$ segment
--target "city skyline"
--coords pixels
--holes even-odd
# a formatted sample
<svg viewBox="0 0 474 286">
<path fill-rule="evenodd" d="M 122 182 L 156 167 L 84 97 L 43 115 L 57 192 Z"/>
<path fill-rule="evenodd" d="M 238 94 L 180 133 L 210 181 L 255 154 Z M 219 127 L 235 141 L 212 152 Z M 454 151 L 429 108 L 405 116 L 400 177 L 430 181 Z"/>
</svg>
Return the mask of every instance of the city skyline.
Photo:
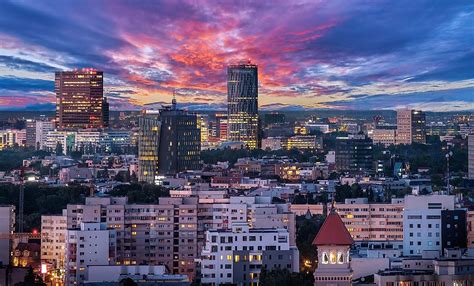
<svg viewBox="0 0 474 286">
<path fill-rule="evenodd" d="M 303 3 L 269 2 L 251 2 L 228 4 L 217 2 L 143 2 L 135 3 L 123 1 L 99 2 L 83 2 L 70 5 L 53 1 L 49 4 L 27 1 L 2 3 L 0 11 L 0 110 L 54 110 L 54 72 L 89 67 L 104 71 L 104 96 L 108 97 L 112 111 L 139 109 L 144 104 L 170 101 L 176 90 L 178 102 L 186 102 L 190 108 L 222 109 L 226 103 L 226 66 L 250 59 L 259 66 L 259 102 L 261 110 L 286 109 L 298 110 L 316 108 L 345 109 L 392 109 L 407 107 L 430 111 L 474 110 L 473 37 L 472 17 L 474 6 L 467 1 L 450 4 L 423 2 L 380 2 L 376 5 L 364 2 L 339 3 L 335 2 Z"/>
</svg>

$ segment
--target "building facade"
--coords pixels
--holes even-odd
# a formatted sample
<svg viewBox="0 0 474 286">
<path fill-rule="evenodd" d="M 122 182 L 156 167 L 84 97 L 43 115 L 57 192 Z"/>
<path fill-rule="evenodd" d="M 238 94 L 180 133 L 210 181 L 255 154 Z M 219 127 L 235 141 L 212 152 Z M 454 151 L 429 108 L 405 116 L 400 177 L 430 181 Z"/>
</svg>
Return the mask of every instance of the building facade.
<svg viewBox="0 0 474 286">
<path fill-rule="evenodd" d="M 180 172 L 191 170 L 200 170 L 201 135 L 200 130 L 197 126 L 197 115 L 191 114 L 184 110 L 177 109 L 175 100 L 173 99 L 172 107 L 160 110 L 160 120 L 162 125 L 159 142 L 160 142 L 159 151 L 158 173 L 161 175 L 174 175 Z"/>
<path fill-rule="evenodd" d="M 336 138 L 336 169 L 339 171 L 346 171 L 350 173 L 372 173 L 374 165 L 373 158 L 373 144 L 372 140 L 364 135 L 360 134 L 358 135 L 350 135 L 347 137 L 340 137 Z"/>
<path fill-rule="evenodd" d="M 423 254 L 423 252 L 431 252 L 435 255 L 440 255 L 442 252 L 442 220 L 441 218 L 443 210 L 454 210 L 454 196 L 442 195 L 435 195 L 419 196 L 407 195 L 405 201 L 403 219 L 404 230 L 403 237 L 403 254 L 406 256 L 418 256 Z"/>
<path fill-rule="evenodd" d="M 64 269 L 65 265 L 65 255 L 66 251 L 65 247 L 67 231 L 67 219 L 66 215 L 43 215 L 41 218 L 41 259 L 42 263 L 50 264 L 54 269 Z"/>
<path fill-rule="evenodd" d="M 140 182 L 155 183 L 158 174 L 159 152 L 160 138 L 161 122 L 155 115 L 147 114 L 146 113 L 139 117 L 138 152 L 138 160 L 139 166 L 138 179 Z"/>
<path fill-rule="evenodd" d="M 227 140 L 234 142 L 243 142 L 248 148 L 253 149 L 258 148 L 258 124 L 259 120 L 258 113 L 258 70 L 257 65 L 249 63 L 243 64 L 230 65 L 227 70 L 228 113 L 228 125 Z"/>
<path fill-rule="evenodd" d="M 92 69 L 81 69 L 72 71 L 56 72 L 55 77 L 56 109 L 56 115 L 59 128 L 101 128 L 105 127 L 104 120 L 103 99 L 103 72 Z"/>
<path fill-rule="evenodd" d="M 202 283 L 206 285 L 221 285 L 225 284 L 242 285 L 258 285 L 261 269 L 264 268 L 269 271 L 272 269 L 287 269 L 291 272 L 299 272 L 299 257 L 298 248 L 290 246 L 290 240 L 288 230 L 268 228 L 252 229 L 245 223 L 236 223 L 229 229 L 212 229 L 206 232 L 206 242 L 201 254 L 201 265 Z"/>
<path fill-rule="evenodd" d="M 396 144 L 408 144 L 417 143 L 426 144 L 426 117 L 425 113 L 419 110 L 402 109 L 397 111 L 397 133 Z"/>
</svg>

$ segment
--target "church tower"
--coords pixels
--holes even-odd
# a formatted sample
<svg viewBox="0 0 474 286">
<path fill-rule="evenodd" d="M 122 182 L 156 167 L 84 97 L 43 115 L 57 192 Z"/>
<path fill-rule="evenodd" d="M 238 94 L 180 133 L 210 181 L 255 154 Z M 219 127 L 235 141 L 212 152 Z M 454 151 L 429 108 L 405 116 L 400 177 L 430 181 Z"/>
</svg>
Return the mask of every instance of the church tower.
<svg viewBox="0 0 474 286">
<path fill-rule="evenodd" d="M 315 271 L 314 276 L 315 279 L 314 286 L 348 286 L 352 285 L 352 270 L 350 264 L 350 259 L 349 254 L 350 248 L 353 243 L 353 239 L 339 216 L 333 207 L 315 238 L 312 244 L 317 247 L 318 257 L 318 266 Z"/>
</svg>

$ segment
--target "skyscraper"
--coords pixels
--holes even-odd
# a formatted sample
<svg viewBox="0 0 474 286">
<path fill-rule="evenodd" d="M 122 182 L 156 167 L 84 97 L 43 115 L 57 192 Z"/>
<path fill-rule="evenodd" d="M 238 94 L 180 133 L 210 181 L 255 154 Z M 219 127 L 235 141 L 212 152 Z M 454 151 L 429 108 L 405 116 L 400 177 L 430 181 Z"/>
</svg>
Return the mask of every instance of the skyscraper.
<svg viewBox="0 0 474 286">
<path fill-rule="evenodd" d="M 173 175 L 180 172 L 188 170 L 195 170 L 200 169 L 200 155 L 201 135 L 200 130 L 197 126 L 197 118 L 195 114 L 190 114 L 184 110 L 177 109 L 175 99 L 173 99 L 173 103 L 171 107 L 160 110 L 160 119 L 162 126 L 160 136 L 160 140 L 158 172 L 161 175 Z"/>
<path fill-rule="evenodd" d="M 258 70 L 257 65 L 249 63 L 231 65 L 227 68 L 228 111 L 228 140 L 235 142 L 244 142 L 248 148 L 253 149 L 258 148 Z"/>
<path fill-rule="evenodd" d="M 59 128 L 100 128 L 104 127 L 103 94 L 103 72 L 92 69 L 82 69 L 73 71 L 55 72 L 55 79 L 56 107 L 56 114 Z"/>
<path fill-rule="evenodd" d="M 102 111 L 103 119 L 103 126 L 105 127 L 109 127 L 109 104 L 106 97 L 105 96 L 102 102 L 102 107 L 103 113 Z"/>
<path fill-rule="evenodd" d="M 140 182 L 155 183 L 155 178 L 158 174 L 159 152 L 160 137 L 161 123 L 155 114 L 147 114 L 145 111 L 139 118 L 138 152 L 138 163 L 139 161 L 138 179 Z"/>
<path fill-rule="evenodd" d="M 186 111 L 176 108 L 176 102 L 174 99 L 172 106 L 168 106 L 158 111 L 149 111 L 144 113 L 139 120 L 139 146 L 138 150 L 139 160 L 139 181 L 145 181 L 151 183 L 156 182 L 156 176 L 161 175 L 173 175 L 188 170 L 195 170 L 200 169 L 200 130 L 197 125 L 197 116 Z"/>
<path fill-rule="evenodd" d="M 425 113 L 419 110 L 401 109 L 403 110 L 397 110 L 397 131 L 396 144 L 406 144 L 417 143 L 426 144 L 426 117 Z"/>
</svg>

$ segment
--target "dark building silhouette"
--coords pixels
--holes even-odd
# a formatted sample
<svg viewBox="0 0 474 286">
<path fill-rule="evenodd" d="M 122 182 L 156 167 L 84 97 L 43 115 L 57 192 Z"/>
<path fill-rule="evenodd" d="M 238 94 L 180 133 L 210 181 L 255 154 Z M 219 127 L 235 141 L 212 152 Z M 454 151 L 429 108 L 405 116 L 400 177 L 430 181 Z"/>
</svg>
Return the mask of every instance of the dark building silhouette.
<svg viewBox="0 0 474 286">
<path fill-rule="evenodd" d="M 336 169 L 339 171 L 345 171 L 354 174 L 372 173 L 373 169 L 373 144 L 372 140 L 363 134 L 359 134 L 355 135 L 350 135 L 347 137 L 338 137 L 336 140 Z"/>
<path fill-rule="evenodd" d="M 106 97 L 105 96 L 102 103 L 103 117 L 103 126 L 105 127 L 109 127 L 109 122 L 110 118 L 109 111 L 109 104 Z"/>
<path fill-rule="evenodd" d="M 56 107 L 56 115 L 59 128 L 104 128 L 103 101 L 103 72 L 92 69 L 82 69 L 80 70 L 57 72 L 55 74 L 55 91 L 57 100 Z"/>
<path fill-rule="evenodd" d="M 175 100 L 173 100 L 172 106 L 161 110 L 159 115 L 161 124 L 159 155 L 158 172 L 161 175 L 173 175 L 180 172 L 188 170 L 195 170 L 200 169 L 200 130 L 197 126 L 197 117 L 193 114 L 189 114 L 186 110 L 177 109 Z"/>
<path fill-rule="evenodd" d="M 257 65 L 249 63 L 231 65 L 227 68 L 228 111 L 228 125 L 227 140 L 233 142 L 243 142 L 250 149 L 258 148 L 258 70 Z"/>
<path fill-rule="evenodd" d="M 467 248 L 467 223 L 466 210 L 462 209 L 457 209 L 455 210 L 441 210 L 441 233 L 442 251 L 446 248 Z"/>
</svg>

